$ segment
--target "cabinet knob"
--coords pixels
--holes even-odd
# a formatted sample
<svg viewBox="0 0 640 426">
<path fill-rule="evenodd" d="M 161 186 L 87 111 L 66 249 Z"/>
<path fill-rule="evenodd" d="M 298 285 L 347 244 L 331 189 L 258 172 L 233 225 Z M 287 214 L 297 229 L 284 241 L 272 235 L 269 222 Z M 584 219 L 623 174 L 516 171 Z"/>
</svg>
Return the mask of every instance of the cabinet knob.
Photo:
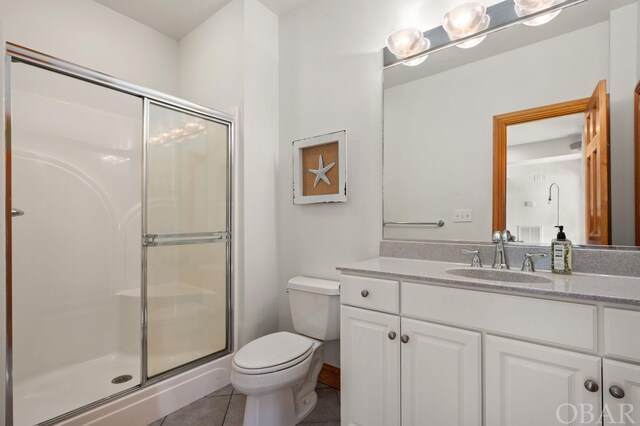
<svg viewBox="0 0 640 426">
<path fill-rule="evenodd" d="M 618 386 L 614 385 L 609 388 L 609 392 L 613 397 L 617 399 L 621 399 L 625 397 L 625 393 L 623 389 Z"/>
<path fill-rule="evenodd" d="M 402 343 L 408 343 L 409 339 L 409 336 L 407 335 L 402 335 L 400 339 Z"/>
<path fill-rule="evenodd" d="M 394 340 L 396 337 L 396 333 L 394 331 L 390 331 L 388 334 L 388 336 L 390 340 Z"/>
<path fill-rule="evenodd" d="M 369 295 L 369 291 L 365 289 L 361 291 L 361 295 L 364 299 L 365 298 Z"/>
<path fill-rule="evenodd" d="M 586 380 L 584 384 L 585 388 L 590 392 L 598 392 L 599 388 L 599 385 L 593 380 Z"/>
</svg>

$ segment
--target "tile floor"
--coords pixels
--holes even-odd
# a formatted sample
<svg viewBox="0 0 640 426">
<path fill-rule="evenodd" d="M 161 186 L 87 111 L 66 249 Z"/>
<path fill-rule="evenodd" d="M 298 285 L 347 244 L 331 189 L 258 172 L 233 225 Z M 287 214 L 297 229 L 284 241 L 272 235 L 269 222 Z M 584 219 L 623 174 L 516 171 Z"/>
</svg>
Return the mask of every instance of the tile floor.
<svg viewBox="0 0 640 426">
<path fill-rule="evenodd" d="M 245 395 L 235 392 L 233 386 L 229 385 L 181 409 L 176 411 L 149 425 L 150 426 L 242 426 L 245 401 Z M 318 402 L 316 408 L 299 425 L 332 426 L 340 426 L 340 392 L 323 384 L 318 384 L 316 391 L 318 395 Z"/>
</svg>

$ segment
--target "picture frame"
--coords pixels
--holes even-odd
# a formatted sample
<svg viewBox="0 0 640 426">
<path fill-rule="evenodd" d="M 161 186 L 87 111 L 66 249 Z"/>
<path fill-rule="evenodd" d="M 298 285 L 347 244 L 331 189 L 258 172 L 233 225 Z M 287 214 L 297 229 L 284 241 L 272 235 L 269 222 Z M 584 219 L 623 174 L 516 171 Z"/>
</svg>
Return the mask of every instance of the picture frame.
<svg viewBox="0 0 640 426">
<path fill-rule="evenodd" d="M 346 152 L 347 134 L 345 130 L 330 133 L 293 141 L 292 146 L 293 182 L 293 205 L 299 205 L 321 203 L 342 203 L 347 202 L 347 165 Z"/>
</svg>

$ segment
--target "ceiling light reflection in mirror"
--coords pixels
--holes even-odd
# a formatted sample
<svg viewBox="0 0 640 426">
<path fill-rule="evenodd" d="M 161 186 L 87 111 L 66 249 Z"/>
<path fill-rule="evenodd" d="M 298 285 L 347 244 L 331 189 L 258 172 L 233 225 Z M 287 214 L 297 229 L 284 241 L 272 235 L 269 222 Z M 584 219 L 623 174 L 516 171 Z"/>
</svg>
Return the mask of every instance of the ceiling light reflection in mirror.
<svg viewBox="0 0 640 426">
<path fill-rule="evenodd" d="M 520 17 L 524 17 L 542 10 L 547 9 L 562 2 L 562 0 L 514 0 L 516 14 Z M 560 14 L 561 10 L 556 11 L 538 16 L 523 22 L 524 25 L 533 26 L 537 26 L 545 24 L 549 22 Z"/>
<path fill-rule="evenodd" d="M 186 140 L 195 139 L 199 133 L 205 131 L 206 127 L 204 124 L 196 122 L 187 122 L 178 127 L 167 129 L 156 133 L 149 137 L 149 143 L 153 145 L 169 145 L 174 142 L 176 143 L 180 143 Z"/>
</svg>

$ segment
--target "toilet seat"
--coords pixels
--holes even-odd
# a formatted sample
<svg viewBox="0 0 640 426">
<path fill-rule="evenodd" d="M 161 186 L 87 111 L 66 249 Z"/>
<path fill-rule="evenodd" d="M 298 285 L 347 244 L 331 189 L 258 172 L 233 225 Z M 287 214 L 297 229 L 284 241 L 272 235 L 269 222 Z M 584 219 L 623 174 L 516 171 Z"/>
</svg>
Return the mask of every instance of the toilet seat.
<svg viewBox="0 0 640 426">
<path fill-rule="evenodd" d="M 233 360 L 233 366 L 236 371 L 243 374 L 253 375 L 270 373 L 283 370 L 299 364 L 309 357 L 313 352 L 313 340 L 307 337 L 287 332 L 279 332 L 264 336 L 253 341 L 246 345 L 237 352 Z"/>
</svg>

